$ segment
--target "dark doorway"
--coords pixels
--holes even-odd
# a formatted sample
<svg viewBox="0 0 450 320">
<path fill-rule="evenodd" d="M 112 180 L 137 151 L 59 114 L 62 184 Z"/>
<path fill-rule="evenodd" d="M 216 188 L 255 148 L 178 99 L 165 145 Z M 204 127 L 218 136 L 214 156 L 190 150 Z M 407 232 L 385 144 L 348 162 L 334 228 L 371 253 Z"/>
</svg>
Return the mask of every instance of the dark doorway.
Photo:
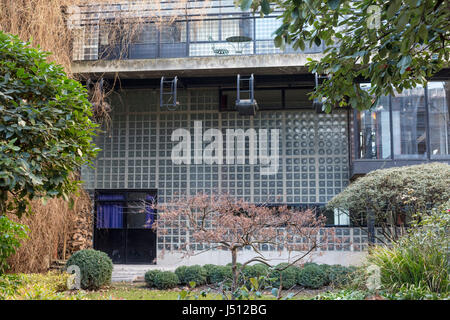
<svg viewBox="0 0 450 320">
<path fill-rule="evenodd" d="M 115 264 L 156 264 L 156 233 L 151 227 L 156 217 L 156 213 L 151 204 L 156 201 L 157 190 L 96 190 L 95 195 L 94 244 L 94 248 L 108 254 Z"/>
</svg>

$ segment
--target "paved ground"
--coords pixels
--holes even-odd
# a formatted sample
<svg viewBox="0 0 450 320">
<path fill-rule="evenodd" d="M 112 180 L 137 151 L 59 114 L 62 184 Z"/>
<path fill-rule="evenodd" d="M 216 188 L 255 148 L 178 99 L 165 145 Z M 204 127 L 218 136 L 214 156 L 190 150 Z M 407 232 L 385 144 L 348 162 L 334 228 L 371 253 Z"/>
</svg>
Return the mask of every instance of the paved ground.
<svg viewBox="0 0 450 320">
<path fill-rule="evenodd" d="M 170 271 L 174 271 L 175 267 L 152 265 L 125 265 L 115 264 L 113 269 L 112 278 L 112 282 L 137 282 L 144 281 L 144 276 L 146 271 L 153 269 L 165 270 Z"/>
</svg>

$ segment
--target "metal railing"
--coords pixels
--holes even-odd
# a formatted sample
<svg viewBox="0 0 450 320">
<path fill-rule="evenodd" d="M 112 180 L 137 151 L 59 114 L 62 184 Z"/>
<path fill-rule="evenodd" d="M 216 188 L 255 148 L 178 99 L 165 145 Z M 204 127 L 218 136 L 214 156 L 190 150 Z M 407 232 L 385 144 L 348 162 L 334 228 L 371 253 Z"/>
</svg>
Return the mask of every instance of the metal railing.
<svg viewBox="0 0 450 320">
<path fill-rule="evenodd" d="M 281 24 L 281 20 L 277 18 L 277 14 L 263 18 L 244 13 L 233 14 L 212 14 L 201 18 L 188 16 L 180 17 L 166 24 L 151 22 L 140 24 L 135 35 L 130 39 L 120 36 L 120 32 L 112 33 L 113 24 L 117 24 L 117 21 L 109 23 L 86 23 L 81 26 L 83 38 L 74 43 L 74 60 L 92 60 L 103 59 L 107 60 L 128 59 L 146 59 L 218 56 L 253 55 L 286 53 L 320 53 L 325 49 L 324 45 L 318 46 L 314 45 L 302 51 L 293 49 L 289 44 L 283 49 L 277 48 L 274 43 L 274 33 Z"/>
</svg>

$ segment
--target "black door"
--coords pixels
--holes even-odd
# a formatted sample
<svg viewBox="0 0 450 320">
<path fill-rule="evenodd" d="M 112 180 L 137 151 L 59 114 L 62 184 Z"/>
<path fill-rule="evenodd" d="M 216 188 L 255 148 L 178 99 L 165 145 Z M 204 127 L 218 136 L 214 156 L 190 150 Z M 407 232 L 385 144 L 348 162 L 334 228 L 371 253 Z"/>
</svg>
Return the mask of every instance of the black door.
<svg viewBox="0 0 450 320">
<path fill-rule="evenodd" d="M 156 192 L 139 190 L 133 191 L 122 191 L 98 190 L 96 193 L 95 206 L 96 216 L 94 234 L 94 248 L 107 253 L 116 264 L 156 264 L 156 232 L 150 227 L 154 221 L 156 214 L 151 205 L 156 200 Z"/>
</svg>

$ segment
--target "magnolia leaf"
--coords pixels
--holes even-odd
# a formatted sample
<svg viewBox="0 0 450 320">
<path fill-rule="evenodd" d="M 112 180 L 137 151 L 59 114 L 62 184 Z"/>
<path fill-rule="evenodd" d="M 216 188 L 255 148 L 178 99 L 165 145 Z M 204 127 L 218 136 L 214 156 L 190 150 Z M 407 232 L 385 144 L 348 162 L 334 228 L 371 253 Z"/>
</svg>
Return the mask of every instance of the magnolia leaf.
<svg viewBox="0 0 450 320">
<path fill-rule="evenodd" d="M 327 2 L 330 9 L 334 10 L 338 9 L 338 8 L 340 4 L 340 0 L 328 0 Z"/>
<path fill-rule="evenodd" d="M 261 3 L 261 10 L 263 14 L 268 15 L 270 12 L 270 4 L 269 0 L 262 0 Z"/>
<path fill-rule="evenodd" d="M 241 10 L 246 11 L 249 9 L 252 3 L 252 0 L 242 0 L 240 6 Z"/>
</svg>

